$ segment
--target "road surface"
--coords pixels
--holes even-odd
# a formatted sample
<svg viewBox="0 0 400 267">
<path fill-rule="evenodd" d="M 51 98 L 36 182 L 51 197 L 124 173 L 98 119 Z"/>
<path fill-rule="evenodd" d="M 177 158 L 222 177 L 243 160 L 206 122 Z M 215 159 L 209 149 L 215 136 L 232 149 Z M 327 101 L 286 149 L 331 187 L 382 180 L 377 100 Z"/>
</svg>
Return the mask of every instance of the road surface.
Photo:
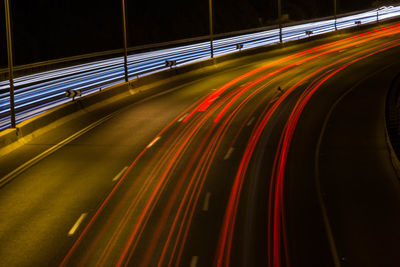
<svg viewBox="0 0 400 267">
<path fill-rule="evenodd" d="M 384 100 L 392 78 L 399 72 L 400 38 L 400 25 L 394 24 L 380 29 L 344 38 L 298 51 L 288 48 L 282 55 L 271 52 L 258 55 L 258 59 L 184 85 L 180 88 L 145 100 L 125 108 L 38 161 L 1 188 L 0 205 L 0 266 L 307 266 L 399 266 L 400 208 L 399 182 L 391 163 L 384 132 Z M 61 132 L 71 130 L 60 128 L 45 136 L 39 137 L 10 156 L 1 159 L 2 166 L 13 166 L 19 155 L 28 155 L 39 149 L 44 150 L 53 146 Z M 11 167 L 1 167 L 4 173 Z"/>
</svg>

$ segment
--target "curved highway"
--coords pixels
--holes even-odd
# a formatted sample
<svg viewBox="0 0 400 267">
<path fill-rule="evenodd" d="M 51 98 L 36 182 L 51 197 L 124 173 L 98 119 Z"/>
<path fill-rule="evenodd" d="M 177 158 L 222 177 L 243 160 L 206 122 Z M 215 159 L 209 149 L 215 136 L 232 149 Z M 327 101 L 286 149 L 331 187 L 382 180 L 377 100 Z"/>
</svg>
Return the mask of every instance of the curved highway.
<svg viewBox="0 0 400 267">
<path fill-rule="evenodd" d="M 259 54 L 251 63 L 243 59 L 242 64 L 127 107 L 38 161 L 1 188 L 0 204 L 0 266 L 304 266 L 399 266 L 400 216 L 400 185 L 391 162 L 385 138 L 384 121 L 385 96 L 393 77 L 399 72 L 400 38 L 400 24 L 392 24 L 370 31 L 298 50 L 291 48 Z M 61 127 L 46 135 L 39 137 L 8 156 L 0 159 L 1 166 L 13 166 L 18 155 L 29 155 L 33 151 L 52 147 L 60 134 L 69 130 Z"/>
<path fill-rule="evenodd" d="M 15 102 L 16 122 L 18 123 L 59 105 L 71 100 L 66 95 L 66 90 L 79 90 L 85 95 L 122 81 L 124 77 L 123 57 L 115 57 L 110 59 L 98 60 L 65 68 L 41 72 L 16 78 L 14 82 L 15 88 Z M 174 61 L 180 66 L 209 59 L 210 55 L 210 45 L 208 41 L 199 41 L 195 38 L 193 44 L 176 46 L 174 42 L 168 44 L 172 48 L 161 48 L 157 50 L 129 55 L 127 59 L 128 76 L 132 79 L 167 69 L 166 61 Z M 337 29 L 344 29 L 366 24 L 371 24 L 400 16 L 400 6 L 385 6 L 378 9 L 361 11 L 347 14 L 340 14 L 336 21 L 333 17 L 310 21 L 303 21 L 298 24 L 285 25 L 282 29 L 282 42 L 292 41 L 335 31 Z M 215 56 L 225 55 L 238 51 L 237 45 L 242 45 L 242 50 L 276 44 L 280 43 L 280 32 L 278 28 L 273 26 L 254 33 L 243 34 L 231 37 L 219 38 L 213 42 Z M 10 98 L 8 81 L 0 81 L 0 130 L 10 127 Z M 35 65 L 21 67 L 30 69 Z M 39 62 L 39 66 L 47 64 Z"/>
</svg>

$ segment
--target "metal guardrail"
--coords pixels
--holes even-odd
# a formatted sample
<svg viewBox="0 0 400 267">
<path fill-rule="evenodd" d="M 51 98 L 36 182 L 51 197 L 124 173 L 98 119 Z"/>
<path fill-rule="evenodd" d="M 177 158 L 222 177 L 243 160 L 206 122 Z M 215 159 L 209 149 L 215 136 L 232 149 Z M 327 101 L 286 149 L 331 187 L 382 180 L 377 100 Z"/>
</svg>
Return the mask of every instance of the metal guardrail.
<svg viewBox="0 0 400 267">
<path fill-rule="evenodd" d="M 38 68 L 55 65 L 62 63 L 74 62 L 89 59 L 94 59 L 108 56 L 119 55 L 123 54 L 123 48 L 111 50 L 91 53 L 56 59 L 49 60 L 27 64 L 17 66 L 13 67 L 15 71 L 19 71 Z M 209 35 L 170 41 L 152 44 L 147 44 L 127 48 L 129 53 L 142 52 L 155 50 L 173 46 L 193 43 L 201 41 L 209 41 Z M 218 39 L 252 33 L 266 31 L 279 28 L 278 24 L 267 26 L 224 33 L 214 34 L 214 38 Z M 286 27 L 300 25 L 308 23 L 317 22 L 334 19 L 334 16 L 326 16 L 328 17 L 317 18 L 309 20 L 305 20 L 285 23 L 282 27 Z M 375 10 L 368 9 L 359 11 L 345 13 L 336 15 L 339 21 L 341 18 L 357 14 L 373 11 Z M 0 68 L 0 75 L 8 73 L 8 68 Z"/>
<path fill-rule="evenodd" d="M 74 62 L 85 59 L 93 59 L 92 62 L 80 64 L 33 74 L 15 78 L 15 103 L 16 121 L 20 122 L 55 106 L 71 100 L 64 93 L 69 90 L 79 90 L 84 96 L 102 87 L 123 81 L 124 77 L 123 56 L 111 57 L 122 53 L 122 49 L 120 49 L 36 63 L 15 67 L 16 71 L 70 62 Z M 129 48 L 130 53 L 137 52 L 128 56 L 128 78 L 135 78 L 157 72 L 176 65 L 179 66 L 210 58 L 210 48 L 207 36 L 199 37 L 176 41 Z M 282 29 L 282 37 L 277 26 L 266 27 L 215 35 L 213 54 L 219 56 L 243 50 L 280 43 L 280 36 L 283 42 L 306 38 L 336 30 L 334 17 L 321 18 L 323 19 L 304 21 L 293 24 L 286 24 Z M 356 26 L 354 21 L 359 21 L 363 24 L 371 23 L 381 19 L 385 19 L 400 16 L 400 6 L 377 10 L 370 10 L 337 16 L 336 24 L 337 30 Z M 8 81 L 0 81 L 0 130 L 10 126 L 10 111 Z M 110 58 L 99 60 L 94 59 L 105 56 Z M 175 62 L 172 65 L 165 62 Z"/>
<path fill-rule="evenodd" d="M 123 48 L 119 49 L 111 50 L 91 53 L 68 57 L 38 62 L 16 66 L 14 68 L 15 71 L 19 71 L 43 67 L 52 65 L 56 65 L 62 63 L 73 62 L 88 59 L 94 59 L 102 57 L 117 55 L 121 55 L 123 52 Z M 130 54 L 137 52 L 151 51 L 168 47 L 193 43 L 201 41 L 208 41 L 209 35 L 202 36 L 171 41 L 159 43 L 141 45 L 127 48 Z M 274 25 L 272 26 L 268 26 L 237 31 L 230 32 L 226 33 L 214 34 L 214 37 L 217 39 L 251 33 L 270 30 L 279 27 Z M 8 73 L 8 68 L 0 68 L 0 75 Z"/>
</svg>

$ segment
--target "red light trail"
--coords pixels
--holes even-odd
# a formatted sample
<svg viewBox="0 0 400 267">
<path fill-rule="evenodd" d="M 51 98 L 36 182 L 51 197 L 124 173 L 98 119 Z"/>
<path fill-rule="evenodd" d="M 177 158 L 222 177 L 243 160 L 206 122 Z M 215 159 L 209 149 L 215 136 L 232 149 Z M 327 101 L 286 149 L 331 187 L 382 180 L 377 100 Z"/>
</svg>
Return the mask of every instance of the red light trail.
<svg viewBox="0 0 400 267">
<path fill-rule="evenodd" d="M 186 109 L 157 135 L 157 146 L 148 146 L 139 154 L 99 207 L 72 246 L 59 266 L 68 266 L 76 256 L 78 264 L 83 266 L 93 262 L 98 266 L 106 266 L 111 260 L 118 266 L 127 266 L 134 261 L 141 266 L 147 266 L 156 261 L 159 266 L 180 266 L 198 202 L 214 165 L 219 162 L 218 155 L 225 150 L 227 142 L 233 148 L 252 116 L 256 119 L 232 181 L 216 249 L 214 266 L 230 266 L 232 249 L 239 205 L 243 189 L 254 154 L 261 137 L 272 128 L 273 122 L 278 119 L 282 106 L 290 101 L 295 101 L 282 132 L 271 173 L 268 200 L 268 243 L 268 264 L 275 267 L 282 266 L 283 253 L 286 265 L 290 264 L 285 228 L 284 207 L 284 188 L 286 163 L 295 129 L 305 107 L 311 98 L 326 81 L 352 64 L 399 45 L 400 40 L 385 41 L 386 38 L 400 33 L 400 25 L 396 24 L 303 51 L 268 63 L 261 67 L 252 70 L 233 79 L 212 93 L 208 94 Z M 86 246 L 86 252 L 80 255 L 79 250 L 87 235 L 102 215 L 104 209 L 111 204 L 117 192 L 122 192 L 121 198 L 103 224 L 92 242 Z M 366 45 L 367 49 L 363 49 L 338 59 L 330 56 L 344 49 L 351 51 L 361 45 Z M 137 260 L 135 254 L 141 242 L 146 242 L 146 246 Z M 162 210 L 156 222 L 151 221 L 154 212 L 162 204 Z M 134 174 L 134 183 L 128 189 L 122 187 Z M 287 86 L 281 86 L 288 89 L 279 92 L 276 85 L 283 83 Z M 236 131 L 233 138 L 227 138 L 229 131 Z M 367 47 L 373 41 L 380 41 L 374 47 Z M 152 228 L 151 234 L 145 232 L 151 222 Z M 301 92 L 296 100 L 294 92 Z M 188 114 L 180 124 L 179 119 Z M 163 198 L 167 199 L 166 203 L 160 203 Z M 327 62 L 321 67 L 320 61 Z M 139 161 L 144 167 L 139 168 Z"/>
</svg>

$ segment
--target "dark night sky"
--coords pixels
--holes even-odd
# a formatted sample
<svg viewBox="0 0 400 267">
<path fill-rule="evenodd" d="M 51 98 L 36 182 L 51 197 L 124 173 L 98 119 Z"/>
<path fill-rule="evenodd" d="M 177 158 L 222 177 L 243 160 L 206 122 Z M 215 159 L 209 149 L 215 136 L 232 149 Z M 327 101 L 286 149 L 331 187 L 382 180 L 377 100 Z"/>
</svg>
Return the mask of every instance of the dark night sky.
<svg viewBox="0 0 400 267">
<path fill-rule="evenodd" d="M 111 49 L 120 48 L 122 44 L 121 19 L 121 4 L 119 0 L 37 0 L 33 1 L 11 0 L 12 6 L 13 31 L 15 60 L 17 65 L 80 54 Z M 165 1 L 143 0 L 126 0 L 128 5 L 129 33 L 129 46 L 152 43 L 204 35 L 208 34 L 208 0 L 173 0 Z M 272 24 L 276 16 L 276 0 L 213 0 L 214 6 L 215 32 L 226 32 Z M 333 11 L 333 0 L 282 0 L 283 12 L 289 14 L 292 20 L 298 20 L 331 15 Z M 373 0 L 337 0 L 339 7 L 338 12 L 344 12 L 362 9 L 371 7 Z M 6 66 L 6 60 L 4 10 L 4 1 L 0 1 L 0 41 L 0 66 Z"/>
</svg>

